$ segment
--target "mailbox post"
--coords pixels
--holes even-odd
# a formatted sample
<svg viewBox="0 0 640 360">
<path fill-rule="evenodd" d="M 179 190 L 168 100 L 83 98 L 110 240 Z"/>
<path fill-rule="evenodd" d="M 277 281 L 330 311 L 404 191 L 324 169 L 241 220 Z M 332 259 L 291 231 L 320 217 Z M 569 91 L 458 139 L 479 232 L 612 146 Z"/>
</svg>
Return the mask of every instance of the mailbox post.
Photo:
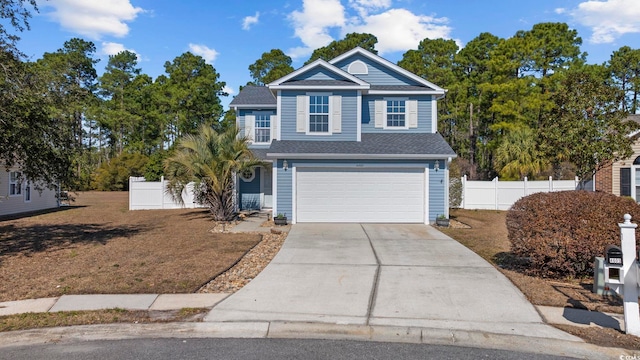
<svg viewBox="0 0 640 360">
<path fill-rule="evenodd" d="M 636 336 L 640 336 L 640 312 L 638 304 L 639 291 L 638 274 L 638 264 L 636 258 L 636 243 L 635 232 L 638 225 L 631 223 L 631 215 L 625 214 L 623 223 L 619 223 L 621 234 L 621 249 L 622 260 L 620 276 L 620 282 L 622 282 L 621 289 L 622 294 L 618 291 L 619 294 L 623 296 L 624 305 L 625 332 Z"/>
</svg>

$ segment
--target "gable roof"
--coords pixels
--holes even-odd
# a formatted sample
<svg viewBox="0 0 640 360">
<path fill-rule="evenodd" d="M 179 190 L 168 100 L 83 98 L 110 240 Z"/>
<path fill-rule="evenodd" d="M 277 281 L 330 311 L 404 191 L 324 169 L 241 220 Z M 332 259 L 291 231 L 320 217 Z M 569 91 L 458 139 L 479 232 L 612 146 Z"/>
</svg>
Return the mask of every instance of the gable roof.
<svg viewBox="0 0 640 360">
<path fill-rule="evenodd" d="M 444 157 L 456 157 L 455 153 L 439 133 L 362 133 L 360 142 L 354 141 L 319 141 L 297 140 L 273 140 L 266 156 L 273 158 L 305 158 L 360 159 L 372 158 L 379 159 L 440 159 Z"/>
<path fill-rule="evenodd" d="M 277 104 L 276 99 L 271 91 L 266 86 L 258 86 L 250 85 L 242 88 L 238 95 L 230 102 L 229 107 L 252 107 L 275 108 Z"/>
<path fill-rule="evenodd" d="M 357 47 L 329 61 L 330 64 L 334 64 L 352 56 L 355 54 L 359 54 L 391 70 L 415 81 L 434 90 L 437 93 L 445 94 L 446 90 L 440 87 L 409 71 L 408 71 L 393 63 L 360 47 Z"/>
<path fill-rule="evenodd" d="M 342 86 L 351 86 L 360 89 L 369 89 L 369 84 L 355 76 L 350 74 L 335 66 L 321 59 L 318 59 L 313 62 L 300 68 L 289 74 L 266 85 L 271 89 L 287 88 L 291 89 L 293 84 L 293 86 L 300 85 L 295 83 L 300 81 L 291 81 L 298 76 L 314 69 L 321 67 L 347 80 L 344 82 L 350 84 Z M 322 84 L 320 85 L 302 85 L 306 87 L 311 86 L 335 86 L 335 84 L 328 85 Z M 335 80 L 339 82 L 343 80 Z"/>
</svg>

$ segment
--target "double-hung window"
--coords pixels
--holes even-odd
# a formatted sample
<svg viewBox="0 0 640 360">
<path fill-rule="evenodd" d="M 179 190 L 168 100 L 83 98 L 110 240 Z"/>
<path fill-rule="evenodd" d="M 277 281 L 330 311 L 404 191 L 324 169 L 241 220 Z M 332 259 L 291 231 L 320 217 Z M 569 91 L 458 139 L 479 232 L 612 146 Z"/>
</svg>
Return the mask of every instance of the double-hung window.
<svg viewBox="0 0 640 360">
<path fill-rule="evenodd" d="M 386 127 L 393 128 L 402 128 L 406 127 L 406 107 L 405 100 L 387 100 L 386 109 Z"/>
<path fill-rule="evenodd" d="M 263 115 L 255 115 L 255 131 L 254 142 L 259 143 L 269 143 L 271 140 L 271 115 L 261 114 Z"/>
<path fill-rule="evenodd" d="M 10 172 L 9 185 L 9 194 L 10 196 L 14 196 L 21 195 L 22 193 L 22 178 L 21 180 L 22 175 L 20 172 L 14 171 Z"/>
<path fill-rule="evenodd" d="M 329 133 L 329 95 L 310 95 L 309 98 L 309 125 L 308 129 L 310 133 Z"/>
</svg>

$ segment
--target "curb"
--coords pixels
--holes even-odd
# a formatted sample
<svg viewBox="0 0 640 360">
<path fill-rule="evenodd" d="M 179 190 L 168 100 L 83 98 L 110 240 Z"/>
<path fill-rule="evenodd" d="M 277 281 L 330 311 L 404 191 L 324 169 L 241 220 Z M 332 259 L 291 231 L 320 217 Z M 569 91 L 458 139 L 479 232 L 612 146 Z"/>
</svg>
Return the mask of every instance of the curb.
<svg viewBox="0 0 640 360">
<path fill-rule="evenodd" d="M 59 344 L 101 340 L 119 340 L 143 338 L 233 338 L 256 339 L 311 339 L 392 342 L 468 347 L 524 352 L 536 354 L 574 357 L 587 359 L 609 357 L 638 356 L 627 349 L 601 347 L 580 341 L 569 341 L 545 338 L 533 338 L 524 336 L 499 334 L 484 332 L 430 328 L 354 325 L 339 325 L 319 323 L 261 322 L 200 322 L 196 323 L 134 324 L 88 325 L 16 331 L 3 333 L 0 348 L 8 347 L 41 345 L 55 343 Z"/>
</svg>

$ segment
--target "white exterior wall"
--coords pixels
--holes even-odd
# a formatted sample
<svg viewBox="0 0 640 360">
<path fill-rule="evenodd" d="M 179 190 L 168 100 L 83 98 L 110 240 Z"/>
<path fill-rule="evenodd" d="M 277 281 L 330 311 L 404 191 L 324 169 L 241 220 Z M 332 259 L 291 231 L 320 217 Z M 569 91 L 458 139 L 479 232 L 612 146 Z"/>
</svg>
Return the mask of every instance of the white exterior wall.
<svg viewBox="0 0 640 360">
<path fill-rule="evenodd" d="M 31 201 L 26 201 L 25 195 L 26 195 L 25 189 L 27 185 L 26 181 L 21 182 L 21 195 L 9 196 L 10 176 L 10 172 L 4 170 L 0 172 L 0 216 L 5 215 L 9 215 L 28 212 L 48 209 L 58 207 L 57 190 L 51 190 L 45 187 L 41 192 L 35 189 L 33 183 L 31 186 Z M 20 171 L 15 168 L 10 171 Z"/>
<path fill-rule="evenodd" d="M 492 181 L 467 181 L 466 176 L 462 178 L 462 200 L 461 207 L 465 209 L 508 210 L 516 201 L 525 196 L 540 192 L 550 192 L 557 191 L 576 190 L 579 185 L 579 180 L 552 180 L 550 177 L 548 181 L 528 181 L 525 177 L 525 181 L 499 181 L 497 177 Z"/>
<path fill-rule="evenodd" d="M 160 182 L 147 182 L 142 178 L 130 177 L 129 182 L 129 210 L 173 209 L 188 208 L 200 208 L 205 206 L 195 202 L 192 189 L 193 185 L 189 184 L 182 195 L 184 205 L 174 201 L 166 191 L 168 182 L 162 178 Z"/>
</svg>

